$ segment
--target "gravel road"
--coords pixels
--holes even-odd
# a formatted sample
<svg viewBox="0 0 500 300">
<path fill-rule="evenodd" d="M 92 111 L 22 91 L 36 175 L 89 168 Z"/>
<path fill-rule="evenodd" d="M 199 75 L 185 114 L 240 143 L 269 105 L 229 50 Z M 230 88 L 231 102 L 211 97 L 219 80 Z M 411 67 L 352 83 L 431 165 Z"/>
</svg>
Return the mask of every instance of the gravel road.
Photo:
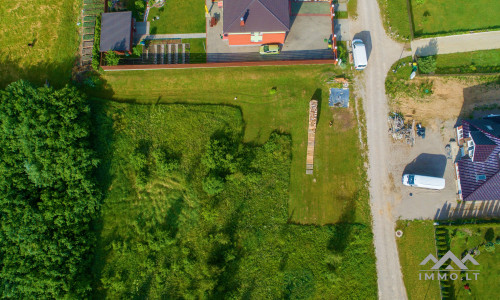
<svg viewBox="0 0 500 300">
<path fill-rule="evenodd" d="M 358 94 L 362 97 L 366 116 L 369 153 L 369 168 L 368 173 L 370 180 L 370 189 L 375 251 L 377 259 L 377 267 L 379 299 L 407 299 L 406 291 L 403 282 L 398 256 L 398 252 L 395 238 L 394 221 L 392 210 L 394 203 L 394 198 L 389 191 L 391 182 L 389 178 L 387 166 L 390 158 L 389 147 L 390 141 L 387 133 L 388 129 L 387 121 L 388 109 L 384 81 L 387 73 L 391 65 L 402 56 L 403 46 L 390 39 L 386 34 L 383 27 L 377 0 L 358 0 L 358 19 L 350 24 L 351 37 L 362 39 L 366 45 L 368 57 L 368 67 L 357 76 Z"/>
</svg>

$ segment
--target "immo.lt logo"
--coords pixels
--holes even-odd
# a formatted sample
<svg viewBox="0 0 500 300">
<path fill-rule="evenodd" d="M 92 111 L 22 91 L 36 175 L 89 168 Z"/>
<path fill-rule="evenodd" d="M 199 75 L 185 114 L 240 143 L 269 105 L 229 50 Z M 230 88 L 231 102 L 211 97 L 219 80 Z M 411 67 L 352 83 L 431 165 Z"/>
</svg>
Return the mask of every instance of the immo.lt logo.
<svg viewBox="0 0 500 300">
<path fill-rule="evenodd" d="M 458 279 L 459 273 L 463 273 L 464 279 L 467 280 L 477 280 L 477 276 L 479 275 L 479 270 L 471 270 L 464 264 L 468 261 L 475 265 L 480 265 L 469 253 L 461 260 L 456 257 L 450 250 L 439 260 L 430 253 L 420 264 L 422 266 L 426 265 L 431 260 L 434 264 L 430 269 L 424 270 L 419 270 L 419 280 L 445 280 L 449 279 L 454 280 Z M 454 269 L 451 263 L 454 263 L 458 269 Z M 444 264 L 448 264 L 444 269 L 440 269 Z"/>
</svg>

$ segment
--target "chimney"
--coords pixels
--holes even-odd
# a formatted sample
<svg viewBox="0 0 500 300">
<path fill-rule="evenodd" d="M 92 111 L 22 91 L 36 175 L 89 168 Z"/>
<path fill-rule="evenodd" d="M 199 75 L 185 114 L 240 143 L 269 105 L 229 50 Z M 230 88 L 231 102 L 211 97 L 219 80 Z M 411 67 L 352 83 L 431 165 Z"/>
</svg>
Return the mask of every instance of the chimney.
<svg viewBox="0 0 500 300">
<path fill-rule="evenodd" d="M 245 24 L 245 22 L 244 17 L 241 17 L 240 20 L 240 25 L 242 28 Z"/>
</svg>

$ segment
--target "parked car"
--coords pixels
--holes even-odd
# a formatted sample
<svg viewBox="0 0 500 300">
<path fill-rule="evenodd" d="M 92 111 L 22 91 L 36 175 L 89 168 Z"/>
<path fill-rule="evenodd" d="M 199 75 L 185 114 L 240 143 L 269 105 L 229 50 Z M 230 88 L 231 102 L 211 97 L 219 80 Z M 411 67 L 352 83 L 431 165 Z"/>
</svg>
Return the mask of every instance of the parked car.
<svg viewBox="0 0 500 300">
<path fill-rule="evenodd" d="M 280 49 L 278 44 L 271 44 L 267 45 L 264 45 L 260 46 L 259 53 L 263 55 L 272 54 L 278 54 L 280 53 Z"/>
<path fill-rule="evenodd" d="M 445 180 L 444 178 L 425 176 L 421 175 L 409 174 L 405 174 L 402 178 L 402 184 L 407 186 L 411 186 L 424 188 L 431 189 L 440 190 L 445 188 Z"/>
<path fill-rule="evenodd" d="M 352 42 L 354 66 L 356 70 L 361 70 L 367 67 L 367 59 L 366 48 L 362 40 L 360 39 L 354 39 Z"/>
</svg>

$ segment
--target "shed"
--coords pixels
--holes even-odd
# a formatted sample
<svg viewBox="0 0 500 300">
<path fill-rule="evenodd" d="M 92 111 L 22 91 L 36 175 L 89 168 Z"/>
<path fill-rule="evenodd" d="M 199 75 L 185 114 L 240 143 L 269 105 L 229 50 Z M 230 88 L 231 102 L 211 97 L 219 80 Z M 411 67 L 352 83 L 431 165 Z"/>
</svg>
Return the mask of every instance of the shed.
<svg viewBox="0 0 500 300">
<path fill-rule="evenodd" d="M 123 55 L 126 52 L 130 52 L 132 48 L 133 20 L 131 11 L 126 11 L 122 12 L 102 13 L 100 45 L 100 52 L 114 51 Z"/>
<path fill-rule="evenodd" d="M 332 107 L 343 107 L 348 108 L 349 106 L 349 89 L 347 88 L 330 88 L 329 102 L 329 106 Z"/>
</svg>

